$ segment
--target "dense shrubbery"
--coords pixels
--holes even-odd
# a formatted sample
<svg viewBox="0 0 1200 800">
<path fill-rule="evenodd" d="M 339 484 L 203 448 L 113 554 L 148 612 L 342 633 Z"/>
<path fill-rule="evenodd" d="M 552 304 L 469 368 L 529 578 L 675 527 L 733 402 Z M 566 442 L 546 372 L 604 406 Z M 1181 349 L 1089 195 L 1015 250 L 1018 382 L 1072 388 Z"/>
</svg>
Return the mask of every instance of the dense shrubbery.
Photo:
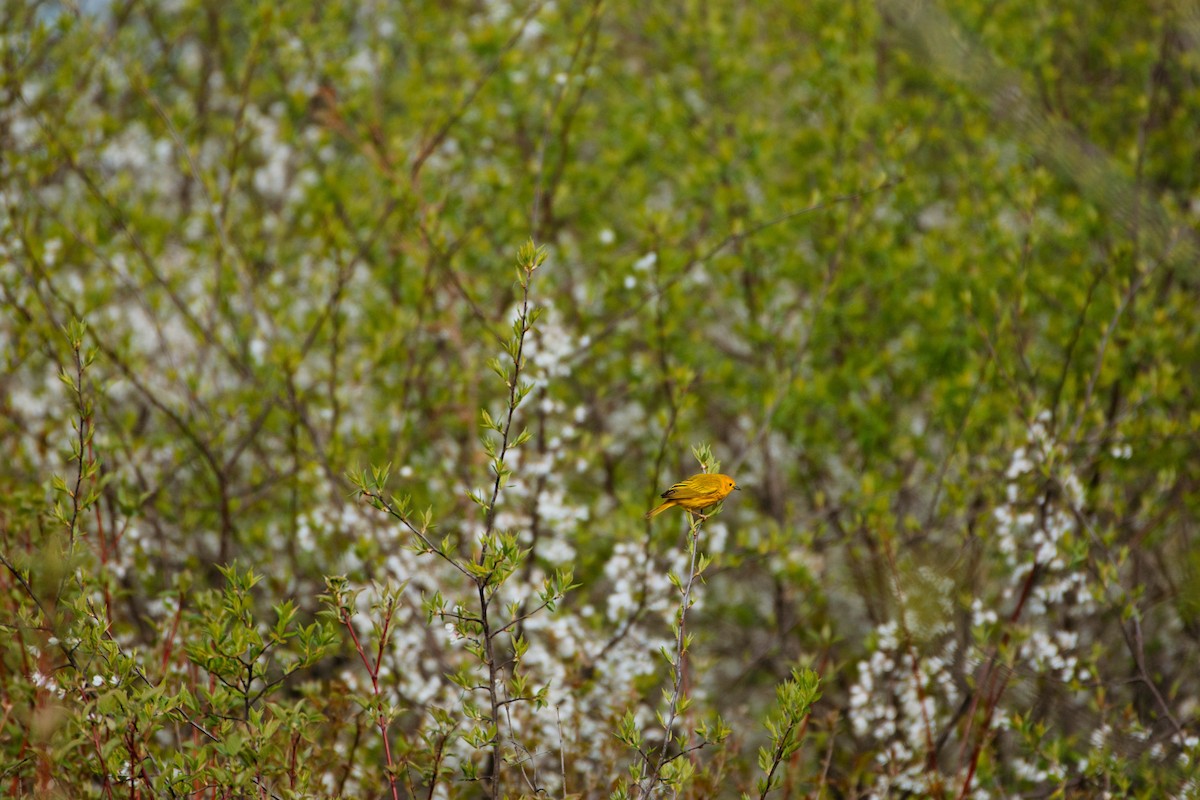
<svg viewBox="0 0 1200 800">
<path fill-rule="evenodd" d="M 1200 616 L 1197 251 L 1200 26 L 1183 4 L 1003 3 L 766 3 L 198 4 L 3 4 L 0 103 L 0 441 L 0 794 L 46 797 L 829 797 L 1198 796 Z M 745 489 L 707 520 L 641 516 L 667 484 L 718 461 Z"/>
</svg>

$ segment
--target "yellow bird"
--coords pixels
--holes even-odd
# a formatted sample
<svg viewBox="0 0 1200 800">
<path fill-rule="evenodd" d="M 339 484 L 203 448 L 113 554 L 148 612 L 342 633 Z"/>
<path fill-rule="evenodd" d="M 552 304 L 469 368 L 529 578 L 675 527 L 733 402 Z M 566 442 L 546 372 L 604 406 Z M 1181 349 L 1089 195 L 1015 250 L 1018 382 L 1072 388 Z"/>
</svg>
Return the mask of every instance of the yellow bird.
<svg viewBox="0 0 1200 800">
<path fill-rule="evenodd" d="M 671 507 L 678 506 L 706 520 L 701 511 L 722 501 L 734 490 L 741 490 L 729 475 L 699 473 L 675 484 L 661 495 L 666 501 L 646 513 L 645 518 L 650 519 Z"/>
</svg>

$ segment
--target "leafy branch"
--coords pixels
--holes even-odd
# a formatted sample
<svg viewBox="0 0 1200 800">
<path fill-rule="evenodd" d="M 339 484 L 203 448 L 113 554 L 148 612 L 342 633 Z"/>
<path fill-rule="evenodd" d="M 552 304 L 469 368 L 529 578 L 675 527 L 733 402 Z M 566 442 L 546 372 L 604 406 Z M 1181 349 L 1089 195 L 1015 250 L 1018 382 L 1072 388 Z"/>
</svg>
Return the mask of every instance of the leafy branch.
<svg viewBox="0 0 1200 800">
<path fill-rule="evenodd" d="M 764 722 L 771 741 L 770 747 L 759 747 L 758 764 L 764 775 L 756 784 L 759 800 L 765 800 L 769 792 L 779 785 L 781 777 L 776 774 L 780 765 L 799 749 L 812 705 L 820 698 L 819 677 L 813 670 L 806 668 L 793 668 L 792 677 L 776 688 L 778 710 Z M 743 800 L 749 800 L 749 795 L 743 794 Z"/>
<path fill-rule="evenodd" d="M 517 631 L 524 620 L 543 610 L 553 610 L 557 602 L 573 587 L 571 571 L 560 571 L 545 580 L 532 610 L 520 611 L 520 604 L 510 605 L 506 621 L 497 621 L 493 604 L 501 587 L 529 557 L 529 551 L 520 547 L 515 533 L 496 530 L 497 508 L 501 493 L 513 471 L 508 462 L 512 451 L 531 439 L 530 431 L 513 432 L 516 412 L 533 388 L 525 379 L 527 340 L 541 311 L 532 304 L 530 292 L 534 274 L 547 258 L 546 250 L 529 242 L 519 249 L 516 276 L 522 294 L 510 338 L 503 343 L 507 359 L 493 358 L 488 365 L 504 383 L 507 391 L 504 412 L 495 418 L 485 408 L 481 413 L 485 436 L 483 442 L 492 478 L 490 494 L 472 493 L 470 498 L 484 510 L 485 524 L 476 553 L 469 559 L 458 554 L 448 536 L 437 542 L 433 536 L 432 510 L 426 510 L 419 520 L 414 517 L 408 497 L 384 497 L 389 467 L 375 468 L 350 477 L 360 496 L 401 522 L 417 540 L 412 549 L 419 554 L 434 554 L 472 582 L 478 609 L 469 611 L 460 604 L 449 604 L 438 591 L 423 603 L 430 621 L 436 618 L 446 622 L 466 645 L 466 650 L 486 668 L 487 680 L 481 686 L 466 671 L 450 677 L 466 691 L 485 691 L 488 700 L 485 712 L 466 702 L 463 709 L 477 726 L 464 735 L 464 740 L 476 747 L 489 750 L 490 766 L 485 772 L 491 798 L 503 796 L 503 758 L 500 719 L 512 704 L 527 700 L 544 704 L 545 689 L 531 693 L 517 666 L 529 645 Z M 511 656 L 504 660 L 497 651 L 497 637 L 506 633 L 511 641 Z M 463 763 L 464 779 L 480 780 L 473 764 Z M 380 665 L 363 658 L 369 672 Z M 502 679 L 503 671 L 512 668 L 507 682 Z"/>
</svg>

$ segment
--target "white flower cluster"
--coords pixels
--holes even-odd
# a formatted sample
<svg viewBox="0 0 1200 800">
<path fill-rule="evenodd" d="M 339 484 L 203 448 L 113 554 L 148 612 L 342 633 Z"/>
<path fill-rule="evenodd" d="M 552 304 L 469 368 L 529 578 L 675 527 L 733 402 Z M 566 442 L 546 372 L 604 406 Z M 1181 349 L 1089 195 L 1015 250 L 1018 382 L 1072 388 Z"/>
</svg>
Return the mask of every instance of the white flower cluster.
<svg viewBox="0 0 1200 800">
<path fill-rule="evenodd" d="M 856 736 L 872 739 L 877 745 L 876 761 L 885 768 L 887 778 L 873 788 L 873 797 L 886 797 L 902 791 L 924 796 L 935 789 L 930 779 L 937 778 L 926 767 L 931 748 L 960 698 L 950 670 L 956 650 L 954 640 L 949 641 L 939 656 L 920 657 L 916 647 L 902 643 L 900 626 L 894 621 L 879 626 L 875 632 L 876 645 L 869 658 L 858 663 L 858 676 L 850 691 L 850 723 Z"/>
<path fill-rule="evenodd" d="M 128 181 L 138 191 L 154 197 L 159 201 L 171 203 L 178 192 L 181 178 L 177 165 L 174 144 L 170 138 L 154 138 L 141 122 L 134 122 L 125 127 L 105 144 L 99 153 L 99 163 L 109 178 L 118 181 Z"/>
<path fill-rule="evenodd" d="M 372 607 L 380 600 L 385 584 L 407 583 L 391 618 L 388 656 L 380 667 L 380 681 L 395 690 L 393 701 L 412 706 L 453 704 L 457 699 L 457 690 L 443 678 L 463 654 L 445 635 L 427 625 L 421 599 L 437 591 L 447 592 L 462 583 L 460 575 L 450 566 L 430 555 L 419 555 L 405 547 L 412 543 L 403 527 L 363 504 L 346 503 L 315 506 L 298 519 L 293 544 L 299 558 L 323 561 L 327 556 L 314 551 L 319 541 L 343 541 L 352 543 L 340 550 L 336 561 L 323 570 L 329 574 L 361 575 L 366 570 L 376 582 L 357 584 L 356 610 L 350 620 L 360 638 L 369 637 L 381 614 Z M 365 690 L 361 663 L 353 662 L 339 676 L 351 690 Z M 275 536 L 281 559 L 286 556 L 286 542 L 282 535 Z M 369 558 L 374 553 L 380 554 L 377 561 Z M 367 645 L 369 655 L 375 650 Z"/>
<path fill-rule="evenodd" d="M 568 377 L 572 371 L 572 361 L 576 354 L 588 348 L 592 339 L 586 334 L 577 336 L 567 328 L 555 306 L 548 302 L 542 304 L 542 314 L 526 340 L 525 352 L 530 369 L 529 379 L 537 389 L 548 387 L 556 379 Z"/>
<path fill-rule="evenodd" d="M 1081 532 L 1077 516 L 1086 503 L 1082 483 L 1065 458 L 1065 450 L 1049 432 L 1050 414 L 1042 411 L 1031 425 L 1026 445 L 1015 450 L 1008 466 L 1005 503 L 993 511 L 999 547 L 1012 578 L 999 600 L 1004 608 L 1016 602 L 1032 569 L 1041 570 L 1022 616 L 1035 622 L 1035 628 L 1019 650 L 1021 659 L 1041 671 L 1049 669 L 1064 681 L 1075 677 L 1077 658 L 1072 654 L 1078 645 L 1078 637 L 1062 627 L 1066 621 L 1085 619 L 1095 613 L 1096 604 L 1086 571 L 1069 566 L 1064 546 Z M 1040 480 L 1031 499 L 1027 477 L 1046 471 L 1052 476 L 1050 489 Z"/>
<path fill-rule="evenodd" d="M 645 609 L 668 620 L 678 605 L 677 593 L 667 576 L 668 569 L 651 568 L 646 562 L 646 557 L 640 544 L 632 542 L 618 542 L 604 569 L 605 580 L 611 585 L 606 604 L 606 616 L 610 623 L 618 624 L 629 621 L 632 615 L 640 609 Z M 682 577 L 686 577 L 688 562 L 686 554 L 678 549 L 665 554 L 671 570 Z M 701 597 L 694 596 L 698 606 Z"/>
<path fill-rule="evenodd" d="M 640 275 L 648 274 L 656 265 L 658 261 L 658 256 L 657 252 L 651 251 L 638 258 L 632 265 L 633 272 L 626 274 L 623 284 L 626 289 L 633 290 L 639 285 Z M 610 230 L 601 233 L 602 241 L 605 240 L 604 233 L 612 234 Z"/>
<path fill-rule="evenodd" d="M 30 676 L 30 681 L 34 686 L 44 690 L 57 697 L 61 698 L 65 696 L 65 691 L 58 684 L 53 677 L 48 676 L 44 674 L 39 670 L 34 670 Z"/>
<path fill-rule="evenodd" d="M 574 472 L 567 464 L 568 454 L 579 435 L 579 425 L 587 419 L 587 409 L 580 405 L 573 408 L 554 396 L 553 389 L 560 379 L 570 374 L 572 355 L 591 344 L 588 336 L 575 336 L 552 306 L 547 306 L 525 341 L 526 379 L 534 388 L 514 417 L 512 436 L 522 429 L 539 430 L 538 435 L 506 455 L 506 464 L 512 472 L 499 500 L 496 529 L 521 532 L 523 545 L 534 545 L 533 534 L 535 523 L 539 534 L 534 557 L 555 566 L 567 566 L 575 561 L 576 550 L 572 543 L 583 525 L 592 517 L 589 507 L 571 502 L 572 493 L 568 480 Z M 534 581 L 540 582 L 545 575 L 535 569 Z"/>
<path fill-rule="evenodd" d="M 1071 464 L 1065 447 L 1053 437 L 1050 412 L 1041 412 L 1030 427 L 1025 445 L 1015 450 L 1006 470 L 1005 502 L 993 512 L 1000 553 L 1010 578 L 999 598 L 991 606 L 979 597 L 972 605 L 972 620 L 978 636 L 987 635 L 979 629 L 990 627 L 1013 611 L 1032 579 L 1033 584 L 1020 614 L 1021 631 L 1013 668 L 1016 672 L 1048 677 L 1065 685 L 1073 681 L 1091 681 L 1095 676 L 1080 660 L 1087 646 L 1077 631 L 1086 629 L 1087 620 L 1097 613 L 1097 587 L 1091 583 L 1088 571 L 1075 564 L 1080 537 L 1089 535 L 1085 514 L 1086 498 L 1082 483 Z M 1069 765 L 1054 759 L 1015 759 L 1009 764 L 1016 777 L 1031 785 L 1051 786 L 1060 783 L 1070 771 L 1089 769 L 1086 765 Z M 1104 728 L 1093 734 L 1092 746 L 1099 749 L 1108 733 Z M 1002 728 L 1011 720 L 1002 708 L 994 723 Z M 1010 692 L 1001 703 L 1015 702 Z M 1026 716 L 1029 710 L 1023 707 L 1016 712 Z"/>
<path fill-rule="evenodd" d="M 1066 775 L 1065 767 L 1058 763 L 1042 764 L 1026 758 L 1017 756 L 1011 760 L 1011 767 L 1016 777 L 1028 783 L 1035 784 L 1041 784 L 1048 781 L 1059 783 L 1065 779 Z"/>
<path fill-rule="evenodd" d="M 257 133 L 257 147 L 263 159 L 263 164 L 253 171 L 252 182 L 255 189 L 266 198 L 277 201 L 285 199 L 290 183 L 290 164 L 293 153 L 292 148 L 281 134 L 277 113 L 282 114 L 282 108 L 274 109 L 269 113 L 264 113 L 251 104 L 245 114 L 247 125 Z"/>
</svg>

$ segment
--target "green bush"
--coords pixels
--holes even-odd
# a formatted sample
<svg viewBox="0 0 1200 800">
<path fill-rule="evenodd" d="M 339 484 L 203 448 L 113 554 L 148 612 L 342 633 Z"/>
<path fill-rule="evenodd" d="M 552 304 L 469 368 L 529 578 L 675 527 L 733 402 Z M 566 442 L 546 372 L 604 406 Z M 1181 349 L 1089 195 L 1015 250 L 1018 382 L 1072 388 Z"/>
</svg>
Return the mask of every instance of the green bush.
<svg viewBox="0 0 1200 800">
<path fill-rule="evenodd" d="M 1200 744 L 1198 478 L 1197 150 L 1200 24 L 1188 3 L 776 3 L 208 3 L 0 3 L 0 664 L 0 793 L 20 797 L 1145 797 L 1195 797 Z M 676 510 L 643 520 L 663 488 L 700 469 L 734 474 L 743 490 L 701 519 Z"/>
</svg>

